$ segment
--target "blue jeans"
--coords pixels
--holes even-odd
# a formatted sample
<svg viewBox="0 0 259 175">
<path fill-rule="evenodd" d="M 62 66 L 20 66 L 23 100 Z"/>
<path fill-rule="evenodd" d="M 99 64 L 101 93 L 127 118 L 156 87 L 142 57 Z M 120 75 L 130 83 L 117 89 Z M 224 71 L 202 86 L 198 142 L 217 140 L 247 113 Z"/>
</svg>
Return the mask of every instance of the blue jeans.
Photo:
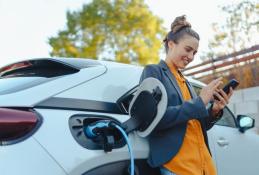
<svg viewBox="0 0 259 175">
<path fill-rule="evenodd" d="M 176 175 L 176 174 L 163 167 L 160 167 L 160 169 L 161 175 Z"/>
</svg>

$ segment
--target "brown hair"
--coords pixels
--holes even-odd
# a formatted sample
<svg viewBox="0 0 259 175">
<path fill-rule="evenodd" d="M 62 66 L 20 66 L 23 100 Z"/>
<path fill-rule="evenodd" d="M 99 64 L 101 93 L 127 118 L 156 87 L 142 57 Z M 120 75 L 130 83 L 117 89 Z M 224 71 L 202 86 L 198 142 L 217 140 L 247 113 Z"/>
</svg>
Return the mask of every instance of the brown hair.
<svg viewBox="0 0 259 175">
<path fill-rule="evenodd" d="M 179 40 L 186 34 L 191 36 L 197 39 L 198 40 L 200 40 L 200 38 L 197 32 L 196 32 L 192 29 L 191 28 L 191 24 L 186 20 L 186 16 L 185 15 L 181 15 L 183 16 L 176 17 L 172 24 L 171 25 L 171 30 L 166 36 L 164 40 L 163 40 L 166 51 L 167 54 L 168 50 L 168 43 L 169 41 L 173 41 L 174 43 L 178 43 Z"/>
</svg>

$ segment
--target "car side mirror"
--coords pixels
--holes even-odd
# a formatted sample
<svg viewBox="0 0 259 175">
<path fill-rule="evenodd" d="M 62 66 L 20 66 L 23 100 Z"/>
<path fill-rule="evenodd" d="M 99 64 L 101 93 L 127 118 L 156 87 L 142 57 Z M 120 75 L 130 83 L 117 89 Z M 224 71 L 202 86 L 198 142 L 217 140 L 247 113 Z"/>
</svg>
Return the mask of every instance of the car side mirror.
<svg viewBox="0 0 259 175">
<path fill-rule="evenodd" d="M 238 125 L 239 129 L 239 131 L 243 133 L 247 130 L 254 127 L 255 123 L 255 119 L 252 118 L 248 116 L 244 115 L 238 115 L 237 118 Z"/>
</svg>

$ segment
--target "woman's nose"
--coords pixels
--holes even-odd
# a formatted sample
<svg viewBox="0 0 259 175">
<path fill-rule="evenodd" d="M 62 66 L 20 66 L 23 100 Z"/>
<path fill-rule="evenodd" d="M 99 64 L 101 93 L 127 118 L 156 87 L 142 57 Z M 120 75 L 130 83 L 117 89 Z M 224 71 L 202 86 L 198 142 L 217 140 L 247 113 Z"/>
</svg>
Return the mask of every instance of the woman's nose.
<svg viewBox="0 0 259 175">
<path fill-rule="evenodd" d="M 189 53 L 188 55 L 188 59 L 191 61 L 192 61 L 194 57 L 193 53 Z"/>
</svg>

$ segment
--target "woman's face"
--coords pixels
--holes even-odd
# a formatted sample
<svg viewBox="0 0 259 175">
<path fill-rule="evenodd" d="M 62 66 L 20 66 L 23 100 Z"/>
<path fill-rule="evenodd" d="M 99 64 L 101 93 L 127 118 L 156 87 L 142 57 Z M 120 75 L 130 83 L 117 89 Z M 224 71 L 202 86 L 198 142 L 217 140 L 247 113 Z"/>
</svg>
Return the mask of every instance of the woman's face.
<svg viewBox="0 0 259 175">
<path fill-rule="evenodd" d="M 170 63 L 174 64 L 178 69 L 184 69 L 194 58 L 194 56 L 197 52 L 199 44 L 199 41 L 195 38 L 189 35 L 185 35 L 177 42 L 179 43 L 174 43 L 173 41 L 169 41 L 168 44 L 169 47 L 167 55 L 167 59 L 169 59 Z"/>
</svg>

